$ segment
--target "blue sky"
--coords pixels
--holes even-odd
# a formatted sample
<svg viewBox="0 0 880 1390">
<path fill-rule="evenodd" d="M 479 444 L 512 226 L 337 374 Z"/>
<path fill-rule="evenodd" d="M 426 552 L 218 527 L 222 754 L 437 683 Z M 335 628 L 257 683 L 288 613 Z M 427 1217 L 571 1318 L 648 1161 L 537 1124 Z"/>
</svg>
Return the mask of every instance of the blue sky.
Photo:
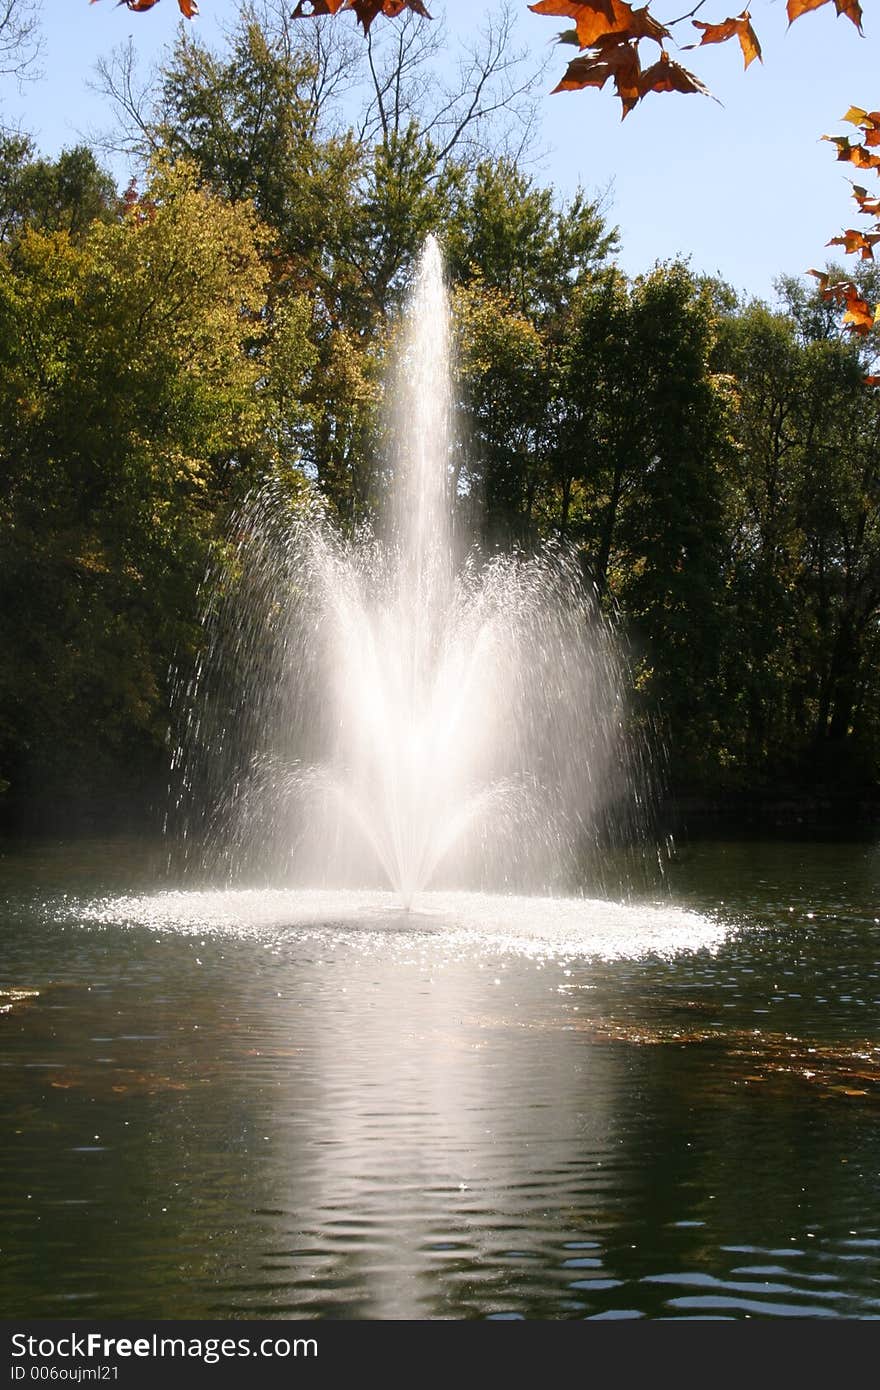
<svg viewBox="0 0 880 1390">
<path fill-rule="evenodd" d="M 777 274 L 801 272 L 825 261 L 827 240 L 846 225 L 860 225 L 849 195 L 848 174 L 820 135 L 844 131 L 840 118 L 850 105 L 880 108 L 880 79 L 877 75 L 880 10 L 867 5 L 864 38 L 829 5 L 787 27 L 783 0 L 757 0 L 751 10 L 766 59 L 745 72 L 736 42 L 685 55 L 723 105 L 698 96 L 650 95 L 621 123 L 619 104 L 609 91 L 549 94 L 573 49 L 559 49 L 554 55 L 540 112 L 539 146 L 547 152 L 536 173 L 567 193 L 580 183 L 592 191 L 609 189 L 609 218 L 622 229 L 621 265 L 631 274 L 646 270 L 655 260 L 685 253 L 696 269 L 720 273 L 739 290 L 768 297 Z M 175 0 L 165 0 L 147 14 L 135 15 L 107 0 L 43 0 L 42 15 L 45 46 L 42 78 L 18 90 L 8 83 L 2 99 L 3 116 L 33 133 L 41 149 L 53 154 L 109 121 L 109 114 L 87 86 L 96 60 L 132 34 L 147 60 L 173 39 L 179 16 Z M 564 22 L 532 15 L 521 0 L 520 37 L 541 58 Z M 194 23 L 205 40 L 215 41 L 237 13 L 235 0 L 201 0 L 202 15 Z M 474 24 L 475 0 L 437 0 L 432 12 L 444 12 L 453 34 Z M 717 22 L 740 7 L 712 0 L 700 15 Z M 654 10 L 662 20 L 684 7 L 654 2 Z M 352 16 L 326 22 L 354 24 Z"/>
</svg>

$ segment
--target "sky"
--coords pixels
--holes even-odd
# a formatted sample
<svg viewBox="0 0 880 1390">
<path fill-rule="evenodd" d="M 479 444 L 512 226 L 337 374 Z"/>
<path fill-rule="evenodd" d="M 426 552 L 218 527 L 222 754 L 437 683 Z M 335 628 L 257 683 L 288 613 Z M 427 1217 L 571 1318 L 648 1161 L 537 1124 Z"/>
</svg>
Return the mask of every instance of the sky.
<svg viewBox="0 0 880 1390">
<path fill-rule="evenodd" d="M 879 108 L 880 6 L 867 8 L 864 37 L 829 4 L 788 26 L 783 0 L 754 0 L 751 17 L 765 56 L 745 73 L 736 41 L 680 55 L 712 90 L 718 102 L 697 95 L 651 94 L 622 122 L 619 103 L 610 90 L 549 94 L 576 50 L 552 46 L 565 21 L 529 14 L 525 0 L 514 0 L 519 10 L 518 39 L 541 60 L 551 58 L 540 102 L 536 177 L 570 196 L 580 184 L 590 192 L 607 194 L 607 216 L 621 231 L 620 265 L 632 275 L 649 269 L 656 261 L 686 255 L 695 270 L 719 274 L 741 293 L 772 299 L 775 277 L 822 265 L 832 253 L 824 244 L 846 226 L 863 226 L 849 194 L 850 178 L 823 135 L 845 133 L 841 118 L 850 105 Z M 18 87 L 7 78 L 0 99 L 0 116 L 32 134 L 42 152 L 52 155 L 111 123 L 110 113 L 89 86 L 95 63 L 131 35 L 148 63 L 173 39 L 180 16 L 175 0 L 165 0 L 145 14 L 133 14 L 109 0 L 41 0 L 44 49 L 41 78 Z M 201 16 L 191 23 L 206 42 L 216 43 L 237 14 L 236 0 L 201 0 Z M 472 30 L 478 0 L 427 0 L 432 12 L 446 15 L 452 56 L 456 35 Z M 739 7 L 710 0 L 699 16 L 717 23 Z M 661 20 L 682 12 L 674 0 L 655 0 L 653 10 Z M 355 25 L 353 15 L 325 21 Z M 871 187 L 869 171 L 856 178 Z"/>
</svg>

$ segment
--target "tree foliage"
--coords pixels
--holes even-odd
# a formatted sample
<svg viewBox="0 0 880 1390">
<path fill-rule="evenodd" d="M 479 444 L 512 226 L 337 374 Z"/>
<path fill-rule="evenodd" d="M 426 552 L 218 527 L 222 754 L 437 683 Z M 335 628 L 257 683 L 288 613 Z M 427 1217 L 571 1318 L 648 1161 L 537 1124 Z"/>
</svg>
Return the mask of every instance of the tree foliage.
<svg viewBox="0 0 880 1390">
<path fill-rule="evenodd" d="M 447 126 L 416 16 L 401 16 L 393 45 L 382 51 L 376 23 L 356 50 L 372 58 L 359 109 L 343 111 L 337 96 L 363 68 L 352 48 L 329 45 L 335 29 L 247 11 L 220 53 L 182 32 L 142 106 L 125 65 L 106 73 L 125 139 L 136 142 L 145 172 L 120 193 L 83 146 L 45 160 L 24 136 L 0 142 L 0 752 L 0 775 L 13 811 L 159 786 L 164 776 L 170 666 L 199 658 L 198 586 L 210 553 L 222 553 L 227 517 L 250 486 L 271 476 L 292 501 L 315 488 L 345 528 L 373 518 L 387 485 L 383 383 L 394 350 L 401 300 L 427 230 L 444 240 L 455 316 L 460 437 L 454 460 L 457 522 L 484 546 L 570 545 L 633 651 L 632 717 L 663 727 L 675 787 L 714 796 L 783 779 L 792 787 L 875 787 L 880 779 L 880 408 L 874 335 L 850 332 L 856 299 L 877 299 L 872 234 L 842 243 L 858 257 L 850 296 L 830 292 L 842 273 L 829 266 L 821 283 L 784 281 L 777 306 L 740 302 L 730 289 L 671 262 L 631 281 L 613 264 L 618 238 L 599 201 L 582 191 L 564 203 L 477 122 Z M 504 53 L 490 46 L 480 61 L 488 79 L 506 69 Z M 869 154 L 875 116 L 855 112 Z"/>
<path fill-rule="evenodd" d="M 57 792 L 86 777 L 99 787 L 104 773 L 138 751 L 141 764 L 165 735 L 165 675 L 176 646 L 193 640 L 193 585 L 220 491 L 229 491 L 232 476 L 246 471 L 261 430 L 254 390 L 259 368 L 241 351 L 264 302 L 263 233 L 252 213 L 211 198 L 185 170 L 159 166 L 143 196 L 125 201 L 113 221 L 97 219 L 77 238 L 68 229 L 25 225 L 8 241 L 0 271 L 0 524 L 4 535 L 0 639 L 8 654 L 0 686 L 0 747 L 6 778 L 25 788 L 34 783 Z"/>
</svg>

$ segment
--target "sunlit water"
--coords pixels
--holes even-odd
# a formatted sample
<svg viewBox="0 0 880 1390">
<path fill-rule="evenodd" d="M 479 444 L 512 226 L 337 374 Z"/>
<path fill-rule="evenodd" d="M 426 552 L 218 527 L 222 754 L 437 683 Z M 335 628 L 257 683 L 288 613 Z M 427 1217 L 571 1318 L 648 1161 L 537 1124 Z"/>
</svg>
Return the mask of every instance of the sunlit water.
<svg viewBox="0 0 880 1390">
<path fill-rule="evenodd" d="M 443 957 L 466 952 L 472 957 L 524 956 L 536 960 L 662 956 L 717 947 L 727 934 L 723 925 L 697 913 L 671 907 L 646 904 L 635 907 L 600 900 L 511 896 L 456 892 L 422 892 L 409 909 L 402 909 L 396 893 L 326 890 L 241 890 L 237 891 L 177 891 L 133 897 L 113 897 L 88 903 L 72 902 L 66 910 L 72 920 L 107 926 L 140 925 L 159 932 L 249 939 L 278 952 L 295 953 L 306 942 L 389 956 L 403 952 Z"/>
<path fill-rule="evenodd" d="M 671 865 L 670 902 L 625 906 L 589 901 L 547 905 L 461 894 L 429 895 L 407 915 L 381 895 L 154 892 L 155 867 L 140 846 L 9 853 L 1 860 L 0 1097 L 5 1125 L 0 1167 L 0 1289 L 7 1316 L 404 1317 L 874 1317 L 880 1314 L 880 1037 L 880 858 L 867 846 L 696 846 Z"/>
</svg>

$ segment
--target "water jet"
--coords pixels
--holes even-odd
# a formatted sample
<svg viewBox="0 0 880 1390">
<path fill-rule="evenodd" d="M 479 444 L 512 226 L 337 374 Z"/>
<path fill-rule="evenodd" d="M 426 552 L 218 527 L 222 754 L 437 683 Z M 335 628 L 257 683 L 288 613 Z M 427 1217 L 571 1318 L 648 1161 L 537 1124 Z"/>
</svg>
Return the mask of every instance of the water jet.
<svg viewBox="0 0 880 1390">
<path fill-rule="evenodd" d="M 453 480 L 454 436 L 452 330 L 439 245 L 428 238 L 407 307 L 390 395 L 391 483 L 378 524 L 344 534 L 318 496 L 294 500 L 275 482 L 251 497 L 234 520 L 232 556 L 206 586 L 205 651 L 185 694 L 177 764 L 185 844 L 192 861 L 233 881 L 285 882 L 318 887 L 389 886 L 406 910 L 428 886 L 547 894 L 581 887 L 585 862 L 614 812 L 633 813 L 642 804 L 625 727 L 621 656 L 574 554 L 550 540 L 530 554 L 486 554 L 460 533 L 461 502 Z"/>
</svg>

